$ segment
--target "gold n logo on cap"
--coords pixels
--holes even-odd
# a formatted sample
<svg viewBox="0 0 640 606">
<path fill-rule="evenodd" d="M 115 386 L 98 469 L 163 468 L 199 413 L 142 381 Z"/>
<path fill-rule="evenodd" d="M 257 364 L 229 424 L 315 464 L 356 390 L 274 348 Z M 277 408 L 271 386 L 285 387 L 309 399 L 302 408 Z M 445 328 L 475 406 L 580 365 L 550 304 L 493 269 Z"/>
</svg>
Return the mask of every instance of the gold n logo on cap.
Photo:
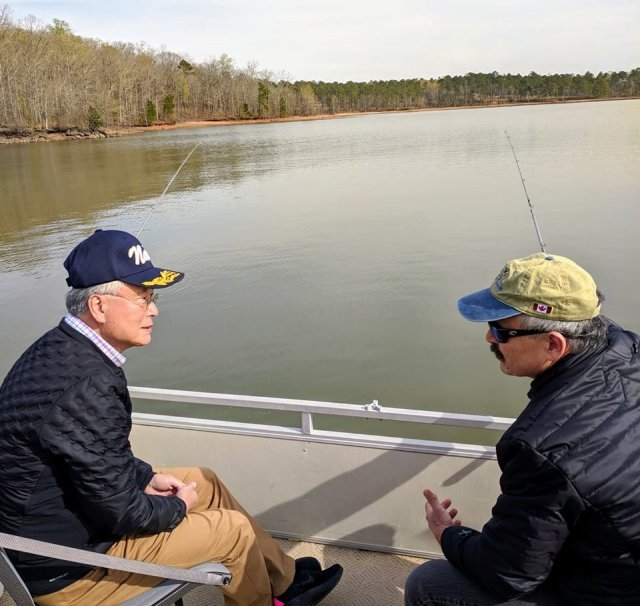
<svg viewBox="0 0 640 606">
<path fill-rule="evenodd" d="M 148 287 L 161 286 L 167 286 L 172 284 L 177 278 L 181 276 L 180 272 L 176 272 L 168 270 L 162 270 L 159 276 L 150 281 L 146 281 L 141 284 Z"/>
</svg>

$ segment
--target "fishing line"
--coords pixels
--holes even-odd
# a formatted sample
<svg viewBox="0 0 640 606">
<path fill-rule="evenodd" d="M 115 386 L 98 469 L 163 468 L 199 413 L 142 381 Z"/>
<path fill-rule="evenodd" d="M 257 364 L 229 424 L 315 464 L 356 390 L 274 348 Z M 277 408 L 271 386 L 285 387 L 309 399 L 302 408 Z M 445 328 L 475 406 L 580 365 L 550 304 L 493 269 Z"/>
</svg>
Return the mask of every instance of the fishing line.
<svg viewBox="0 0 640 606">
<path fill-rule="evenodd" d="M 163 192 L 149 212 L 146 218 L 138 232 L 135 234 L 137 238 L 143 230 L 154 211 L 157 206 L 171 185 L 172 183 L 188 160 L 189 158 L 200 144 L 201 143 L 197 143 L 185 158 L 182 163 L 177 170 L 173 175 L 169 181 Z"/>
<path fill-rule="evenodd" d="M 546 252 L 540 229 L 538 224 L 536 218 L 533 206 L 527 190 L 525 182 L 515 150 L 507 131 L 505 130 L 505 134 L 510 146 L 516 163 L 520 178 L 528 204 L 535 229 L 540 248 L 542 252 Z"/>
</svg>

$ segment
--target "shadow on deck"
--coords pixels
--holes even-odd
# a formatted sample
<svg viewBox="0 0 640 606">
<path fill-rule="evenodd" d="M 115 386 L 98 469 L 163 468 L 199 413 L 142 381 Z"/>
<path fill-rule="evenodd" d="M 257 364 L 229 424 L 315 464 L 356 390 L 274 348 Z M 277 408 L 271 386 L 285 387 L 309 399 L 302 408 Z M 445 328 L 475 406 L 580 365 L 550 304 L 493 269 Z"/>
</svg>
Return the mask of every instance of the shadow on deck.
<svg viewBox="0 0 640 606">
<path fill-rule="evenodd" d="M 323 606 L 402 606 L 404 602 L 404 582 L 413 568 L 426 560 L 418 558 L 377 552 L 365 551 L 313 543 L 297 542 L 278 539 L 279 543 L 285 551 L 294 558 L 306 556 L 316 557 L 325 567 L 337 563 L 343 566 L 344 572 L 341 582 L 333 592 L 322 602 Z M 190 593 L 184 600 L 186 606 L 223 606 L 222 597 L 216 588 L 203 587 Z"/>
</svg>

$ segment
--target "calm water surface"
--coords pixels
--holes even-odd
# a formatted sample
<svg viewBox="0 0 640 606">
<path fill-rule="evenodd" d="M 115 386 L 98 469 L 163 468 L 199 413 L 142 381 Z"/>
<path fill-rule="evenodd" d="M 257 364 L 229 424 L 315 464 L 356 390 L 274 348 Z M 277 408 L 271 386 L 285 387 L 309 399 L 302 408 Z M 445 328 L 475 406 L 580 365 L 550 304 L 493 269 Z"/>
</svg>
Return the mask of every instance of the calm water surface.
<svg viewBox="0 0 640 606">
<path fill-rule="evenodd" d="M 589 270 L 607 296 L 605 313 L 630 329 L 640 332 L 640 205 L 640 101 L 630 101 L 362 116 L 337 120 L 168 131 L 118 139 L 0 147 L 0 259 L 2 263 L 0 376 L 5 374 L 23 349 L 64 315 L 65 274 L 61 263 L 71 247 L 98 227 L 137 231 L 175 170 L 196 142 L 201 143 L 154 213 L 140 237 L 155 263 L 187 272 L 183 283 L 162 293 L 152 346 L 128 352 L 127 374 L 132 385 L 362 403 L 377 399 L 383 405 L 515 416 L 523 405 L 529 380 L 503 377 L 484 340 L 485 327 L 463 321 L 454 304 L 459 295 L 488 286 L 506 260 L 537 252 L 538 246 L 519 176 L 504 133 L 507 128 L 517 152 L 548 251 L 572 257 Z"/>
</svg>

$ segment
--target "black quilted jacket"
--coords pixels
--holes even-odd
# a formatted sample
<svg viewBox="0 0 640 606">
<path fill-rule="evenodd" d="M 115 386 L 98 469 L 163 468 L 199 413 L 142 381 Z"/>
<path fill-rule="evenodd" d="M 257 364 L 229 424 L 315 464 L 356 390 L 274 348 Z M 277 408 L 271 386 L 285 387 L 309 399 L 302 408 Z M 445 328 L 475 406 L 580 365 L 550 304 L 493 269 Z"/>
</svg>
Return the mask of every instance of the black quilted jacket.
<svg viewBox="0 0 640 606">
<path fill-rule="evenodd" d="M 102 552 L 123 535 L 151 534 L 173 529 L 185 516 L 185 504 L 178 497 L 147 496 L 143 491 L 153 475 L 151 467 L 133 456 L 128 439 L 131 427 L 131 403 L 124 374 L 87 339 L 62 321 L 59 326 L 45 334 L 22 355 L 8 374 L 0 391 L 0 531 L 36 539 Z M 85 575 L 90 568 L 25 554 L 11 553 L 14 564 L 34 596 L 56 591 Z"/>
<path fill-rule="evenodd" d="M 501 598 L 511 598 L 528 593 L 544 582 L 559 597 L 562 605 L 635 606 L 640 605 L 640 374 L 639 337 L 612 324 L 609 329 L 609 346 L 595 354 L 567 357 L 534 380 L 529 393 L 530 403 L 497 445 L 497 456 L 502 471 L 500 496 L 482 533 L 451 527 L 443 532 L 442 543 L 444 554 L 454 565 Z"/>
</svg>

